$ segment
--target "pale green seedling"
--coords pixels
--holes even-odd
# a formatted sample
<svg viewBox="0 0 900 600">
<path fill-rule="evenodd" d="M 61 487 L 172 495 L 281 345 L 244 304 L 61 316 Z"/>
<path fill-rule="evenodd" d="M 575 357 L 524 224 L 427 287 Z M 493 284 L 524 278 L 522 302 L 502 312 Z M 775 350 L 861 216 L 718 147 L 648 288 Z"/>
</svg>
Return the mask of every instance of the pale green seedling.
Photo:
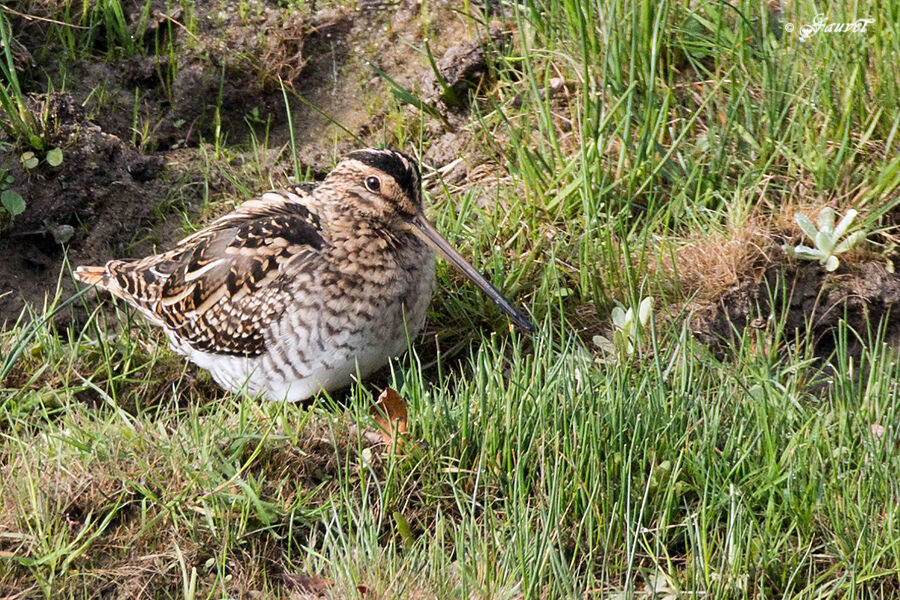
<svg viewBox="0 0 900 600">
<path fill-rule="evenodd" d="M 803 231 L 813 242 L 816 247 L 811 247 L 801 244 L 794 247 L 783 245 L 783 249 L 788 255 L 805 260 L 816 260 L 830 272 L 835 271 L 839 266 L 839 260 L 836 255 L 847 251 L 856 246 L 866 238 L 866 232 L 861 230 L 854 232 L 842 240 L 848 229 L 857 215 L 857 210 L 849 209 L 835 226 L 835 211 L 830 207 L 825 207 L 819 213 L 816 225 L 804 214 L 798 212 L 795 216 L 796 222 Z"/>
<path fill-rule="evenodd" d="M 594 336 L 593 342 L 605 352 L 612 355 L 630 356 L 634 353 L 640 334 L 648 325 L 652 311 L 653 303 L 652 297 L 646 297 L 641 301 L 636 314 L 632 306 L 626 310 L 621 304 L 612 309 L 612 318 L 614 327 L 613 340 L 601 335 Z"/>
</svg>

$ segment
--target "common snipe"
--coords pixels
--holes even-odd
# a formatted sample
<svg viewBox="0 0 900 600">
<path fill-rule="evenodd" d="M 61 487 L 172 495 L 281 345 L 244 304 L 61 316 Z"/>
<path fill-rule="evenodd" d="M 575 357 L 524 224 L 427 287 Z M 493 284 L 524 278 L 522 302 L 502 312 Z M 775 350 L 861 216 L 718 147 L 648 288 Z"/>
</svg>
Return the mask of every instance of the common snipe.
<svg viewBox="0 0 900 600">
<path fill-rule="evenodd" d="M 81 266 L 74 273 L 80 281 L 98 286 L 136 307 L 154 324 L 163 327 L 173 348 L 210 373 L 221 386 L 234 391 L 263 392 L 267 399 L 297 401 L 347 385 L 357 373 L 364 377 L 407 349 L 408 341 L 421 330 L 434 284 L 434 251 L 438 252 L 504 310 L 521 329 L 534 330 L 528 319 L 444 240 L 423 214 L 421 179 L 417 161 L 398 151 L 368 149 L 349 154 L 317 187 L 298 186 L 264 193 L 183 240 L 168 252 L 135 260 L 112 260 L 104 266 Z"/>
</svg>

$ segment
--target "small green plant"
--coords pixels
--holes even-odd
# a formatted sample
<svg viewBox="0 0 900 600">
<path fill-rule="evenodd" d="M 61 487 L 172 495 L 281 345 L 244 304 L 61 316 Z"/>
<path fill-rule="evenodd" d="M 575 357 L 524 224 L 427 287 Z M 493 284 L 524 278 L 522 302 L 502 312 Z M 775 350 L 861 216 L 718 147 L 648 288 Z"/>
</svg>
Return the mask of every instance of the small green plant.
<svg viewBox="0 0 900 600">
<path fill-rule="evenodd" d="M 830 272 L 835 271 L 839 266 L 839 260 L 836 255 L 851 249 L 864 240 L 867 232 L 859 230 L 842 239 L 857 215 L 857 210 L 849 209 L 835 226 L 835 211 L 829 207 L 825 207 L 819 213 L 816 225 L 804 214 L 798 212 L 795 216 L 796 222 L 803 231 L 813 242 L 816 247 L 811 247 L 801 244 L 794 247 L 785 244 L 781 247 L 788 255 L 805 260 L 816 260 Z"/>
<path fill-rule="evenodd" d="M 52 167 L 57 167 L 61 165 L 63 161 L 63 154 L 61 148 L 56 147 L 49 150 L 46 155 L 46 160 L 48 164 Z"/>
<path fill-rule="evenodd" d="M 20 160 L 24 169 L 29 170 L 36 168 L 39 164 L 39 160 L 33 151 L 27 151 L 20 155 Z"/>
<path fill-rule="evenodd" d="M 636 313 L 632 306 L 626 310 L 621 304 L 612 309 L 612 317 L 614 328 L 612 340 L 602 335 L 593 336 L 593 343 L 609 355 L 625 357 L 631 356 L 634 352 L 640 339 L 641 333 L 648 326 L 652 312 L 653 298 L 648 296 L 641 301 Z"/>
<path fill-rule="evenodd" d="M 40 160 L 34 151 L 27 151 L 22 153 L 19 158 L 23 168 L 29 171 L 35 168 L 40 164 Z M 61 165 L 63 161 L 63 153 L 61 149 L 57 147 L 54 147 L 46 152 L 45 159 L 48 165 L 52 167 L 57 167 Z"/>
<path fill-rule="evenodd" d="M 4 211 L 8 213 L 11 217 L 15 217 L 25 211 L 25 202 L 21 195 L 10 187 L 14 180 L 13 176 L 0 171 L 0 205 Z"/>
<path fill-rule="evenodd" d="M 30 171 L 35 168 L 40 164 L 40 160 L 34 151 L 24 151 L 19 157 L 22 166 L 26 171 Z M 63 161 L 63 152 L 59 147 L 55 147 L 47 151 L 44 157 L 47 164 L 52 167 L 57 167 L 61 165 Z"/>
<path fill-rule="evenodd" d="M 24 198 L 11 187 L 15 181 L 14 176 L 4 169 L 0 169 L 0 215 L 6 214 L 10 217 L 14 218 L 24 212 L 26 205 Z M 34 151 L 26 151 L 19 155 L 19 160 L 26 172 L 35 168 L 41 163 Z M 62 164 L 64 158 L 62 149 L 55 147 L 46 152 L 45 161 L 50 167 L 57 167 Z"/>
</svg>

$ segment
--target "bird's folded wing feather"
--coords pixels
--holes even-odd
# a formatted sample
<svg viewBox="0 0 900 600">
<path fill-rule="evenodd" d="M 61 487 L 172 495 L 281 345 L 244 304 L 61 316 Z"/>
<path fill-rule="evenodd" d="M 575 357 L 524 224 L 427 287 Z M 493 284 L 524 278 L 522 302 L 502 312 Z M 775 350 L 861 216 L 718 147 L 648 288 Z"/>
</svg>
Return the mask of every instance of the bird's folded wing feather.
<svg viewBox="0 0 900 600">
<path fill-rule="evenodd" d="M 302 202 L 302 187 L 290 191 L 265 193 L 261 198 L 246 202 L 236 210 L 183 240 L 171 251 L 137 261 L 113 261 L 108 268 L 120 296 L 133 303 L 151 319 L 197 350 L 228 354 L 255 355 L 263 353 L 265 325 L 282 312 L 289 297 L 284 285 L 284 269 L 289 261 L 296 271 L 311 267 L 320 256 L 319 251 L 327 243 L 322 236 L 319 220 Z"/>
</svg>

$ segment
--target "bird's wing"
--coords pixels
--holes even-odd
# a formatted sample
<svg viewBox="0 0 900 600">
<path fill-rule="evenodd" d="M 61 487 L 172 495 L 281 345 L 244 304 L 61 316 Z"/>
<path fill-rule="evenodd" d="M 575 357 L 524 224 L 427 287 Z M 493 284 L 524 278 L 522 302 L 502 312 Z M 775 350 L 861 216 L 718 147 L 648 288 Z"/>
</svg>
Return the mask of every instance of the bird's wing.
<svg viewBox="0 0 900 600">
<path fill-rule="evenodd" d="M 328 243 L 323 239 L 319 218 L 302 202 L 306 191 L 298 187 L 287 191 L 269 192 L 240 206 L 236 210 L 183 240 L 169 252 L 135 261 L 112 261 L 106 265 L 107 276 L 101 286 L 136 306 L 155 323 L 164 326 L 170 333 L 198 350 L 234 355 L 257 355 L 263 352 L 265 324 L 284 310 L 288 295 L 283 285 L 285 268 L 290 262 L 291 270 L 309 268 L 320 256 L 320 250 Z"/>
</svg>

